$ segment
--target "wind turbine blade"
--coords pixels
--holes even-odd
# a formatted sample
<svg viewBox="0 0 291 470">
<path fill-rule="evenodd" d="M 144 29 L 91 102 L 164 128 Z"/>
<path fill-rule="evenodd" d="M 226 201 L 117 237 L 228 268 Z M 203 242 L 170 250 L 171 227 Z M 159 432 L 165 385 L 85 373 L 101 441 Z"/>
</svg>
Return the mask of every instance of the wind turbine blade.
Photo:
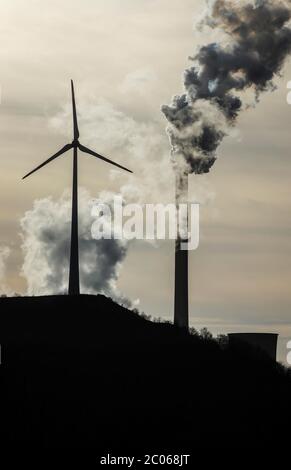
<svg viewBox="0 0 291 470">
<path fill-rule="evenodd" d="M 29 176 L 47 164 L 52 161 L 56 158 L 74 147 L 73 146 L 72 144 L 67 144 L 60 150 L 55 154 L 40 165 L 31 171 L 22 178 L 23 179 L 27 178 Z"/>
<path fill-rule="evenodd" d="M 74 136 L 74 140 L 78 140 L 79 136 L 79 134 L 77 118 L 76 106 L 75 99 L 74 87 L 73 80 L 71 80 L 72 101 L 73 113 L 73 124 Z"/>
<path fill-rule="evenodd" d="M 100 159 L 115 166 L 128 172 L 133 173 L 132 171 L 110 160 L 91 150 L 82 145 L 83 144 L 78 143 L 78 148 L 83 152 L 87 153 Z"/>
</svg>

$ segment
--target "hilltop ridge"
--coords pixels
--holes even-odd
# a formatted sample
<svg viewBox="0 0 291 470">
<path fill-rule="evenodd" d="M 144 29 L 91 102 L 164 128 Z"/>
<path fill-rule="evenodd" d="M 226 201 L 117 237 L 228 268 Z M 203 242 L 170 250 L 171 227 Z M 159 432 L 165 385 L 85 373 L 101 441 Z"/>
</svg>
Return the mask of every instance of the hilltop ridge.
<svg viewBox="0 0 291 470">
<path fill-rule="evenodd" d="M 152 322 L 102 296 L 84 296 L 74 297 L 65 296 L 9 298 L 0 298 L 0 340 L 2 348 L 1 383 L 1 440 L 4 446 L 46 449 L 89 449 L 96 452 L 120 449 L 175 450 L 193 452 L 200 448 L 264 448 L 282 444 L 287 437 L 284 430 L 291 418 L 290 404 L 291 380 L 286 370 L 266 357 L 256 356 L 251 352 L 234 352 L 220 346 L 217 342 L 197 335 L 192 335 L 169 324 Z"/>
</svg>

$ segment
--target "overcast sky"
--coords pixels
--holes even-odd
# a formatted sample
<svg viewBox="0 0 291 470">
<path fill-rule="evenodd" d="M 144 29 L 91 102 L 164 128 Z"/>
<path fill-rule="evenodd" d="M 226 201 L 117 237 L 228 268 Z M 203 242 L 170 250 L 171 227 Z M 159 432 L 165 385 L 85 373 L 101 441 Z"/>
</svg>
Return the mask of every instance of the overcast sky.
<svg viewBox="0 0 291 470">
<path fill-rule="evenodd" d="M 172 95 L 182 92 L 182 75 L 196 47 L 210 38 L 194 32 L 194 22 L 203 11 L 204 2 L 195 0 L 80 0 L 46 1 L 2 0 L 0 6 L 1 25 L 0 29 L 1 93 L 0 119 L 1 147 L 0 199 L 1 215 L 0 246 L 10 248 L 3 285 L 14 291 L 26 292 L 26 282 L 21 273 L 23 254 L 21 249 L 20 222 L 26 211 L 32 210 L 34 200 L 51 196 L 57 201 L 71 182 L 71 159 L 68 154 L 22 183 L 21 177 L 71 139 L 69 79 L 73 78 L 75 83 L 82 141 L 135 171 L 135 181 L 109 169 L 102 163 L 85 156 L 80 161 L 80 185 L 88 189 L 93 198 L 103 189 L 117 191 L 127 183 L 142 188 L 138 197 L 146 202 L 163 200 L 164 192 L 172 190 L 171 168 L 167 163 L 169 146 L 160 106 L 170 102 Z M 262 95 L 260 103 L 240 116 L 235 134 L 225 140 L 219 151 L 219 159 L 208 176 L 191 176 L 191 193 L 201 198 L 201 240 L 199 249 L 190 254 L 190 324 L 199 328 L 206 325 L 212 332 L 251 331 L 279 332 L 281 336 L 280 359 L 284 359 L 287 338 L 291 338 L 291 220 L 290 216 L 291 194 L 290 180 L 291 172 L 290 138 L 291 107 L 286 104 L 287 83 L 291 78 L 291 63 L 285 66 L 283 77 L 277 79 L 278 91 Z M 164 241 L 155 247 L 140 241 L 132 244 L 124 261 L 118 282 L 119 289 L 127 297 L 140 300 L 140 308 L 149 314 L 173 318 L 173 276 L 174 258 L 173 243 Z"/>
</svg>

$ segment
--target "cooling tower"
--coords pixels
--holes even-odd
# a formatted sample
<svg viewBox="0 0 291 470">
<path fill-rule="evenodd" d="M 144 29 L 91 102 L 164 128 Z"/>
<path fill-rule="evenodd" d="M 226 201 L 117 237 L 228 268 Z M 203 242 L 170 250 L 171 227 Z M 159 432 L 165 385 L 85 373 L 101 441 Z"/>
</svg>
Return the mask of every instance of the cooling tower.
<svg viewBox="0 0 291 470">
<path fill-rule="evenodd" d="M 181 243 L 188 241 L 181 239 L 179 235 L 178 236 L 175 245 L 175 283 L 174 306 L 174 324 L 185 329 L 189 327 L 188 300 L 188 250 L 181 250 Z M 177 208 L 180 203 L 184 203 L 188 202 L 188 176 L 187 174 L 176 172 L 176 202 Z"/>
<path fill-rule="evenodd" d="M 268 355 L 272 359 L 276 362 L 277 350 L 277 343 L 278 335 L 271 333 L 232 333 L 228 334 L 229 342 L 230 347 L 234 349 L 239 347 L 242 343 L 246 344 L 246 343 L 257 349 L 259 349 Z"/>
</svg>

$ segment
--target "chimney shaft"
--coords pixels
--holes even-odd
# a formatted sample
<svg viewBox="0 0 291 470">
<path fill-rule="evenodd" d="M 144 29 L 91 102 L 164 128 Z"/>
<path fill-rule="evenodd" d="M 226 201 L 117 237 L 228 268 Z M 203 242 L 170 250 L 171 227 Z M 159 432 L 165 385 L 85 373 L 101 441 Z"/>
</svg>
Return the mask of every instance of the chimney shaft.
<svg viewBox="0 0 291 470">
<path fill-rule="evenodd" d="M 187 240 L 180 239 L 179 232 L 175 244 L 175 283 L 174 306 L 174 324 L 182 328 L 189 328 L 188 295 L 188 250 L 181 250 L 181 242 L 187 242 Z M 176 170 L 176 204 L 177 208 L 180 203 L 188 203 L 188 175 L 185 173 L 181 173 Z"/>
</svg>

